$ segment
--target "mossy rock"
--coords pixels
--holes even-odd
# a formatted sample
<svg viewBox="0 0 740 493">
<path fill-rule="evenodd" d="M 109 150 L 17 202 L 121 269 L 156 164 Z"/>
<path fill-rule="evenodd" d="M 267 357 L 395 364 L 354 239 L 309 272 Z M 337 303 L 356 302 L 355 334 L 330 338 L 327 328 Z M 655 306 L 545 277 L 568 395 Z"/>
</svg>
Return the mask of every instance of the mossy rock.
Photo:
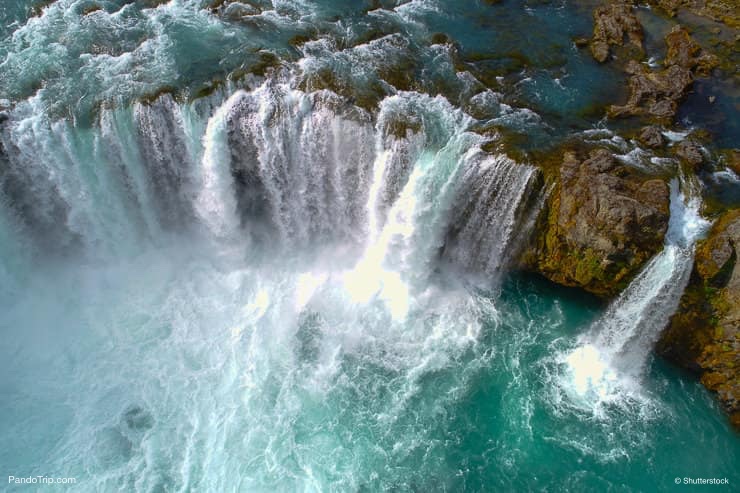
<svg viewBox="0 0 740 493">
<path fill-rule="evenodd" d="M 734 424 L 740 425 L 740 328 L 740 265 L 737 260 L 740 243 L 740 209 L 727 212 L 717 219 L 706 239 L 697 245 L 695 262 L 689 284 L 681 299 L 679 308 L 655 347 L 659 353 L 669 360 L 700 375 L 702 383 L 716 394 Z"/>
<path fill-rule="evenodd" d="M 571 287 L 578 287 L 603 298 L 611 298 L 620 292 L 654 254 L 661 250 L 669 216 L 669 191 L 664 179 L 640 175 L 617 162 L 604 148 L 591 151 L 587 158 L 575 151 L 565 151 L 559 169 L 551 162 L 546 161 L 541 169 L 551 191 L 531 245 L 522 258 L 525 268 L 538 272 L 554 282 Z"/>
</svg>

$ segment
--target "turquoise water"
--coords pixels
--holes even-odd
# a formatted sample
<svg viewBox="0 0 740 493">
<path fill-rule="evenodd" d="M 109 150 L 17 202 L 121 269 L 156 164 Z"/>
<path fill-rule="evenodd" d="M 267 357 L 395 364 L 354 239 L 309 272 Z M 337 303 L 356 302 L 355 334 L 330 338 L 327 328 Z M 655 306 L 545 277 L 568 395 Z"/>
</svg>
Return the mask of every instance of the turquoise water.
<svg viewBox="0 0 740 493">
<path fill-rule="evenodd" d="M 481 150 L 487 139 L 472 130 L 489 124 L 508 128 L 544 145 L 576 135 L 609 147 L 635 166 L 672 166 L 616 137 L 589 109 L 622 82 L 569 42 L 590 31 L 589 13 L 564 2 L 461 3 L 457 2 L 257 2 L 243 19 L 203 8 L 208 2 L 177 0 L 149 9 L 144 2 L 100 1 L 101 10 L 81 15 L 92 2 L 59 0 L 33 18 L 22 1 L 3 4 L 0 54 L 0 324 L 0 474 L 77 478 L 77 491 L 674 491 L 676 477 L 724 477 L 737 486 L 740 440 L 711 396 L 697 381 L 651 356 L 651 345 L 673 310 L 691 268 L 693 245 L 707 225 L 699 216 L 698 181 L 674 179 L 670 231 L 665 246 L 621 297 L 609 304 L 511 270 L 511 261 L 529 231 L 543 196 L 533 166 Z M 434 33 L 446 33 L 451 43 L 433 43 Z M 520 35 L 535 20 L 539 28 L 531 37 Z M 10 491 L 37 490 L 34 486 L 9 485 Z"/>
<path fill-rule="evenodd" d="M 435 302 L 447 304 L 425 313 L 423 327 L 385 328 L 368 321 L 359 335 L 351 326 L 327 326 L 321 315 L 304 314 L 290 325 L 278 312 L 290 275 L 273 269 L 269 277 L 214 260 L 204 262 L 200 252 L 169 254 L 166 259 L 145 256 L 129 265 L 61 272 L 32 286 L 37 295 L 5 313 L 2 330 L 16 335 L 3 344 L 3 470 L 78 477 L 83 490 L 284 490 L 519 491 L 523 490 L 586 491 L 603 488 L 618 491 L 673 491 L 673 478 L 715 476 L 737 480 L 738 442 L 715 403 L 699 384 L 656 360 L 634 389 L 598 407 L 573 401 L 559 380 L 566 371 L 558 360 L 602 309 L 599 304 L 530 278 L 514 277 L 506 281 L 500 297 L 468 293 L 446 286 Z M 476 324 L 472 337 L 462 322 Z M 262 309 L 271 314 L 254 322 Z"/>
</svg>

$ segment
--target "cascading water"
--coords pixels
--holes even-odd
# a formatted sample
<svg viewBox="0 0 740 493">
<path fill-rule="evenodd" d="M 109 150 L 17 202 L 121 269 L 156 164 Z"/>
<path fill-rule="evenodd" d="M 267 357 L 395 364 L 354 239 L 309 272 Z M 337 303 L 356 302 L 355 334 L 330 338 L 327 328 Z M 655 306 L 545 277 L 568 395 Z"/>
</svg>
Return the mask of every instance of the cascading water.
<svg viewBox="0 0 740 493">
<path fill-rule="evenodd" d="M 516 16 L 504 5 L 434 0 L 362 2 L 61 0 L 24 5 L 22 0 L 0 12 L 0 176 L 0 475 L 76 477 L 75 491 L 496 491 L 642 489 L 679 474 L 705 474 L 693 458 L 699 449 L 716 474 L 733 475 L 739 450 L 703 389 L 651 364 L 642 383 L 654 414 L 625 409 L 596 421 L 557 394 L 566 358 L 555 359 L 599 311 L 599 307 L 550 289 L 537 280 L 505 273 L 543 198 L 538 172 L 530 165 L 484 150 L 499 126 L 525 134 L 536 144 L 551 137 L 549 116 L 503 103 L 502 80 L 487 73 L 514 70 L 525 88 L 537 86 L 517 52 L 552 67 L 552 47 L 519 35 L 533 20 L 564 48 L 592 22 L 556 5 L 523 3 Z M 646 365 L 648 348 L 685 282 L 694 236 L 680 231 L 699 205 L 682 203 L 675 189 L 667 246 L 581 341 L 617 376 Z M 577 113 L 573 101 L 594 104 L 590 92 L 572 81 L 589 80 L 607 92 L 616 84 L 568 47 L 565 66 L 574 76 L 546 90 L 568 93 L 563 113 Z M 556 113 L 553 93 L 538 102 Z M 720 438 L 709 447 L 700 440 L 705 432 Z M 662 308 L 652 313 L 647 298 Z"/>
<path fill-rule="evenodd" d="M 522 212 L 529 194 L 534 192 L 528 189 L 534 182 L 534 168 L 528 168 L 523 173 L 520 165 L 507 157 L 500 155 L 494 157 L 488 156 L 482 157 L 472 166 L 468 167 L 464 179 L 464 188 L 468 193 L 460 197 L 460 201 L 455 208 L 457 215 L 453 221 L 457 229 L 451 236 L 449 245 L 450 257 L 473 272 L 478 272 L 490 276 L 500 275 L 501 270 L 507 266 L 507 262 L 516 252 L 516 227 L 522 225 Z M 521 195 L 506 193 L 507 190 L 522 190 Z"/>
<path fill-rule="evenodd" d="M 177 285 L 193 275 L 182 287 L 150 286 L 165 299 L 149 318 L 165 317 L 165 326 L 143 322 L 139 341 L 124 329 L 132 322 L 114 318 L 105 340 L 93 337 L 80 347 L 103 343 L 91 364 L 107 375 L 125 351 L 138 354 L 143 364 L 129 367 L 145 380 L 178 373 L 177 366 L 186 365 L 185 379 L 203 373 L 204 356 L 216 365 L 196 384 L 224 392 L 213 404 L 232 408 L 243 391 L 245 414 L 232 415 L 238 429 L 251 430 L 239 447 L 247 457 L 288 452 L 272 441 L 288 433 L 291 441 L 302 442 L 302 424 L 280 422 L 311 419 L 274 395 L 286 382 L 294 392 L 316 394 L 301 405 L 314 406 L 324 399 L 333 407 L 352 392 L 346 366 L 359 357 L 368 385 L 378 373 L 396 374 L 379 392 L 389 393 L 370 421 L 352 423 L 359 433 L 369 433 L 375 426 L 406 427 L 421 377 L 449 365 L 471 348 L 480 330 L 481 309 L 453 285 L 443 291 L 432 278 L 453 221 L 461 229 L 448 259 L 467 269 L 502 253 L 520 212 L 519 204 L 534 171 L 502 156 L 488 156 L 478 148 L 481 138 L 466 131 L 471 120 L 443 98 L 405 92 L 382 101 L 376 120 L 329 91 L 304 93 L 273 79 L 254 89 L 189 105 L 179 105 L 168 96 L 129 109 L 103 110 L 95 127 L 79 130 L 67 122 L 50 122 L 37 114 L 17 119 L 13 113 L 2 134 L 9 164 L 4 172 L 7 188 L 25 201 L 4 203 L 33 235 L 48 240 L 52 232 L 59 243 L 50 253 L 79 245 L 82 258 L 103 255 L 111 265 L 161 264 Z M 58 439 L 69 450 L 82 451 L 87 440 L 102 448 L 85 458 L 42 449 L 45 457 L 70 474 L 81 474 L 80 466 L 102 472 L 89 477 L 91 488 L 120 486 L 141 473 L 141 489 L 168 482 L 186 488 L 204 484 L 210 476 L 199 469 L 210 446 L 193 440 L 219 440 L 195 421 L 182 430 L 165 427 L 163 422 L 201 420 L 184 407 L 168 410 L 150 394 L 156 387 L 133 388 L 116 378 L 123 415 L 117 425 L 104 415 L 66 416 Z M 352 465 L 336 458 L 336 472 L 314 480 L 308 471 L 322 467 L 306 455 L 293 465 L 277 457 L 238 466 L 223 456 L 216 475 L 224 489 L 229 483 L 224 468 L 232 464 L 246 479 L 249 489 L 261 489 L 277 476 L 294 485 L 331 482 L 357 487 Z M 223 258 L 214 261 L 221 265 L 253 259 L 221 280 L 201 271 L 207 264 L 185 262 L 184 272 L 171 271 L 159 254 L 132 247 L 146 238 L 170 252 L 182 236 L 204 237 Z M 186 476 L 162 480 L 146 457 L 164 453 L 161 443 L 178 444 L 185 454 L 170 465 L 188 470 Z M 143 316 L 131 303 L 148 303 L 137 296 L 126 299 L 147 277 L 118 280 L 106 295 Z M 339 435 L 320 435 L 299 445 L 334 453 L 348 446 Z M 235 312 L 216 300 L 230 285 L 248 300 Z M 204 324 L 214 325 L 217 348 L 203 341 L 191 346 Z M 116 278 L 119 267 L 94 268 L 84 276 Z M 191 400 L 170 382 L 163 391 L 181 404 Z M 71 385 L 87 387 L 87 375 L 66 373 Z M 81 307 L 66 319 L 87 320 L 93 307 Z M 500 247 L 476 229 L 502 223 L 489 234 L 500 241 Z M 94 298 L 83 279 L 75 276 L 79 292 Z M 284 252 L 285 265 L 278 265 L 267 249 Z M 144 340 L 158 348 L 150 357 L 141 353 Z M 405 452 L 395 458 L 370 455 L 363 460 L 399 461 Z M 197 302 L 188 316 L 178 304 Z M 35 190 L 43 190 L 46 200 L 34 202 Z M 45 334 L 45 319 L 31 324 Z M 498 204 L 496 216 L 489 216 L 489 204 Z M 421 441 L 422 428 L 407 438 Z M 233 330 L 231 338 L 217 335 L 224 329 Z M 304 255 L 313 247 L 324 255 Z M 83 398 L 88 413 L 96 406 Z M 224 316 L 214 320 L 209 309 Z"/>
<path fill-rule="evenodd" d="M 631 380 L 643 376 L 652 349 L 660 334 L 677 308 L 680 295 L 686 286 L 693 265 L 694 247 L 697 240 L 708 228 L 709 223 L 699 215 L 701 200 L 694 194 L 683 195 L 675 179 L 672 185 L 670 221 L 663 250 L 648 263 L 630 285 L 592 326 L 590 331 L 581 338 L 581 345 L 565 358 L 577 393 L 582 396 L 595 396 L 597 400 L 613 398 L 621 379 Z"/>
</svg>

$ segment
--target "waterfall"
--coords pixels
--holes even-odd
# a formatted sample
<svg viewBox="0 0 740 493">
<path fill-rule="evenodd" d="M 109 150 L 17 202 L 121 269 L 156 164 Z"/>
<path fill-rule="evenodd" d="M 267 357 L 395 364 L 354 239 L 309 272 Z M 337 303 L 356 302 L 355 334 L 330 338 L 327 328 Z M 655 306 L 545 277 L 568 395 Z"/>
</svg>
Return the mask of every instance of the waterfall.
<svg viewBox="0 0 740 493">
<path fill-rule="evenodd" d="M 195 228 L 218 240 L 253 240 L 253 245 L 308 251 L 315 246 L 344 244 L 374 260 L 376 268 L 388 268 L 420 283 L 440 254 L 464 269 L 494 277 L 505 265 L 516 227 L 529 194 L 534 169 L 505 157 L 488 155 L 479 149 L 481 138 L 467 130 L 473 120 L 443 98 L 408 92 L 385 98 L 374 116 L 327 90 L 305 93 L 294 88 L 291 81 L 273 78 L 250 90 L 238 90 L 228 97 L 219 92 L 203 102 L 182 103 L 165 94 L 154 101 L 101 111 L 89 127 L 66 120 L 52 120 L 31 100 L 12 111 L 0 135 L 8 164 L 0 173 L 4 204 L 45 254 L 79 252 L 83 254 L 120 256 L 148 243 Z"/>
<path fill-rule="evenodd" d="M 526 2 L 527 6 L 433 0 L 314 1 L 300 0 L 8 0 L 0 5 L 0 139 L 0 442 L 0 468 L 19 479 L 75 478 L 75 491 L 495 491 L 634 489 L 676 477 L 734 477 L 739 451 L 699 387 L 657 366 L 640 386 L 647 395 L 654 384 L 663 390 L 638 403 L 622 384 L 649 361 L 648 351 L 690 269 L 692 222 L 686 209 L 699 210 L 675 190 L 670 232 L 665 248 L 584 337 L 575 340 L 600 308 L 532 277 L 506 274 L 552 190 L 544 172 L 517 158 L 577 144 L 585 127 L 605 125 L 590 112 L 623 83 L 573 49 L 572 40 L 591 19 L 584 9 L 562 8 L 561 2 Z M 591 419 L 568 391 L 584 380 L 584 394 L 617 395 L 605 419 Z M 602 128 L 585 141 L 627 154 L 633 144 Z M 697 445 L 678 454 L 670 453 L 684 442 Z M 642 408 L 666 410 L 655 419 Z M 520 36 L 534 22 L 538 33 Z M 29 486 L 7 482 L 12 492 Z M 696 465 L 691 452 L 707 458 Z"/>
<path fill-rule="evenodd" d="M 500 274 L 506 263 L 516 252 L 514 231 L 521 221 L 529 193 L 509 193 L 513 190 L 523 190 L 529 192 L 534 180 L 535 169 L 531 167 L 523 167 L 504 155 L 491 156 L 479 155 L 472 166 L 467 169 L 463 181 L 466 194 L 461 194 L 455 208 L 456 214 L 446 249 L 454 262 L 465 267 L 470 271 L 493 276 Z"/>
<path fill-rule="evenodd" d="M 634 280 L 608 308 L 581 339 L 579 347 L 565 357 L 577 392 L 583 396 L 594 391 L 598 397 L 606 397 L 618 383 L 619 379 L 640 377 L 644 371 L 655 343 L 677 307 L 682 293 L 688 282 L 693 263 L 695 243 L 706 230 L 709 223 L 699 215 L 701 200 L 694 194 L 684 195 L 679 189 L 678 183 L 675 179 L 671 184 L 671 211 L 668 229 L 663 250 L 650 260 Z"/>
<path fill-rule="evenodd" d="M 228 117 L 233 108 L 243 98 L 244 93 L 239 91 L 228 99 L 215 113 L 208 122 L 203 141 L 202 174 L 202 187 L 198 195 L 196 205 L 197 212 L 215 236 L 228 238 L 235 234 L 238 227 L 237 207 L 233 191 L 233 182 L 229 167 L 223 164 L 230 162 L 231 157 L 228 139 Z"/>
<path fill-rule="evenodd" d="M 193 146 L 188 137 L 182 115 L 182 107 L 166 94 L 150 104 L 138 103 L 129 108 L 102 109 L 94 125 L 86 126 L 65 120 L 52 121 L 35 103 L 20 105 L 5 124 L 0 136 L 7 155 L 8 165 L 0 173 L 0 182 L 12 213 L 38 243 L 45 255 L 77 251 L 81 246 L 86 254 L 121 255 L 144 242 L 160 239 L 163 233 L 179 231 L 189 226 L 194 215 L 191 197 L 195 189 L 194 163 L 189 151 Z"/>
<path fill-rule="evenodd" d="M 369 115 L 353 107 L 328 91 L 306 94 L 282 84 L 267 83 L 251 93 L 244 93 L 234 103 L 227 117 L 231 152 L 230 167 L 235 180 L 237 200 L 242 222 L 257 234 L 272 234 L 283 244 L 293 248 L 306 246 L 315 242 L 346 240 L 363 234 L 365 200 L 370 167 L 374 160 L 373 131 Z"/>
<path fill-rule="evenodd" d="M 304 480 L 294 461 L 277 460 L 274 469 L 250 458 L 289 453 L 315 468 L 295 446 L 348 456 L 349 445 L 300 434 L 316 403 L 358 398 L 370 421 L 349 417 L 348 425 L 356 429 L 407 430 L 405 414 L 416 407 L 416 393 L 426 375 L 462 364 L 493 310 L 441 271 L 443 262 L 464 270 L 479 269 L 489 282 L 503 264 L 529 193 L 533 167 L 482 152 L 483 137 L 469 130 L 474 120 L 443 97 L 403 91 L 385 98 L 372 114 L 329 90 L 304 92 L 293 81 L 273 76 L 248 87 L 218 91 L 208 98 L 188 101 L 167 94 L 128 106 L 102 107 L 89 123 L 51 117 L 32 100 L 16 105 L 0 128 L 0 305 L 7 309 L 6 327 L 19 330 L 2 345 L 3 370 L 13 382 L 6 395 L 32 417 L 19 426 L 9 417 L 0 432 L 19 428 L 69 453 L 36 448 L 27 463 L 46 464 L 87 481 L 83 489 L 108 489 L 135 476 L 141 489 L 156 489 L 162 469 L 184 488 L 202 489 L 207 482 L 228 489 L 229 469 L 248 479 L 244 487 L 260 490 L 275 474 L 301 485 Z M 359 386 L 381 384 L 382 399 L 363 392 L 351 398 L 354 367 L 362 373 Z M 56 411 L 46 400 L 74 403 L 60 424 L 45 418 Z M 15 268 L 24 249 L 33 254 L 28 268 Z M 29 272 L 26 285 L 17 288 L 14 278 L 19 271 Z M 421 437 L 429 432 L 422 427 L 408 436 Z M 33 390 L 16 398 L 16 386 Z M 337 469 L 347 482 L 349 465 Z M 40 378 L 51 369 L 55 378 Z"/>
</svg>

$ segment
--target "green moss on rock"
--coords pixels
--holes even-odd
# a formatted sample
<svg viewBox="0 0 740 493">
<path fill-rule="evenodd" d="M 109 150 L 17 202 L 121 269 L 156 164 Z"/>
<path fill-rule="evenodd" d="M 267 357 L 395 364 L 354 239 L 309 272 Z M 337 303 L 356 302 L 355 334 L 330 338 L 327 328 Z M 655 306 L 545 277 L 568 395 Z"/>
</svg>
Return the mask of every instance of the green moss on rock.
<svg viewBox="0 0 740 493">
<path fill-rule="evenodd" d="M 555 173 L 551 163 L 545 162 L 545 177 L 550 181 L 552 190 L 537 228 L 532 245 L 525 252 L 522 260 L 525 267 L 541 274 L 554 282 L 567 286 L 578 287 L 604 298 L 612 297 L 622 290 L 649 258 L 661 249 L 669 218 L 669 190 L 664 180 L 639 175 L 618 163 L 608 151 L 597 148 L 584 160 L 573 151 L 565 152 L 560 168 Z"/>
<path fill-rule="evenodd" d="M 695 264 L 689 284 L 681 300 L 679 309 L 662 335 L 657 345 L 657 351 L 671 361 L 700 375 L 701 381 L 707 388 L 717 393 L 719 400 L 727 411 L 733 424 L 740 426 L 740 265 L 737 260 L 740 243 L 740 210 L 732 210 L 722 215 L 715 223 L 706 240 L 700 242 L 697 248 Z"/>
</svg>

